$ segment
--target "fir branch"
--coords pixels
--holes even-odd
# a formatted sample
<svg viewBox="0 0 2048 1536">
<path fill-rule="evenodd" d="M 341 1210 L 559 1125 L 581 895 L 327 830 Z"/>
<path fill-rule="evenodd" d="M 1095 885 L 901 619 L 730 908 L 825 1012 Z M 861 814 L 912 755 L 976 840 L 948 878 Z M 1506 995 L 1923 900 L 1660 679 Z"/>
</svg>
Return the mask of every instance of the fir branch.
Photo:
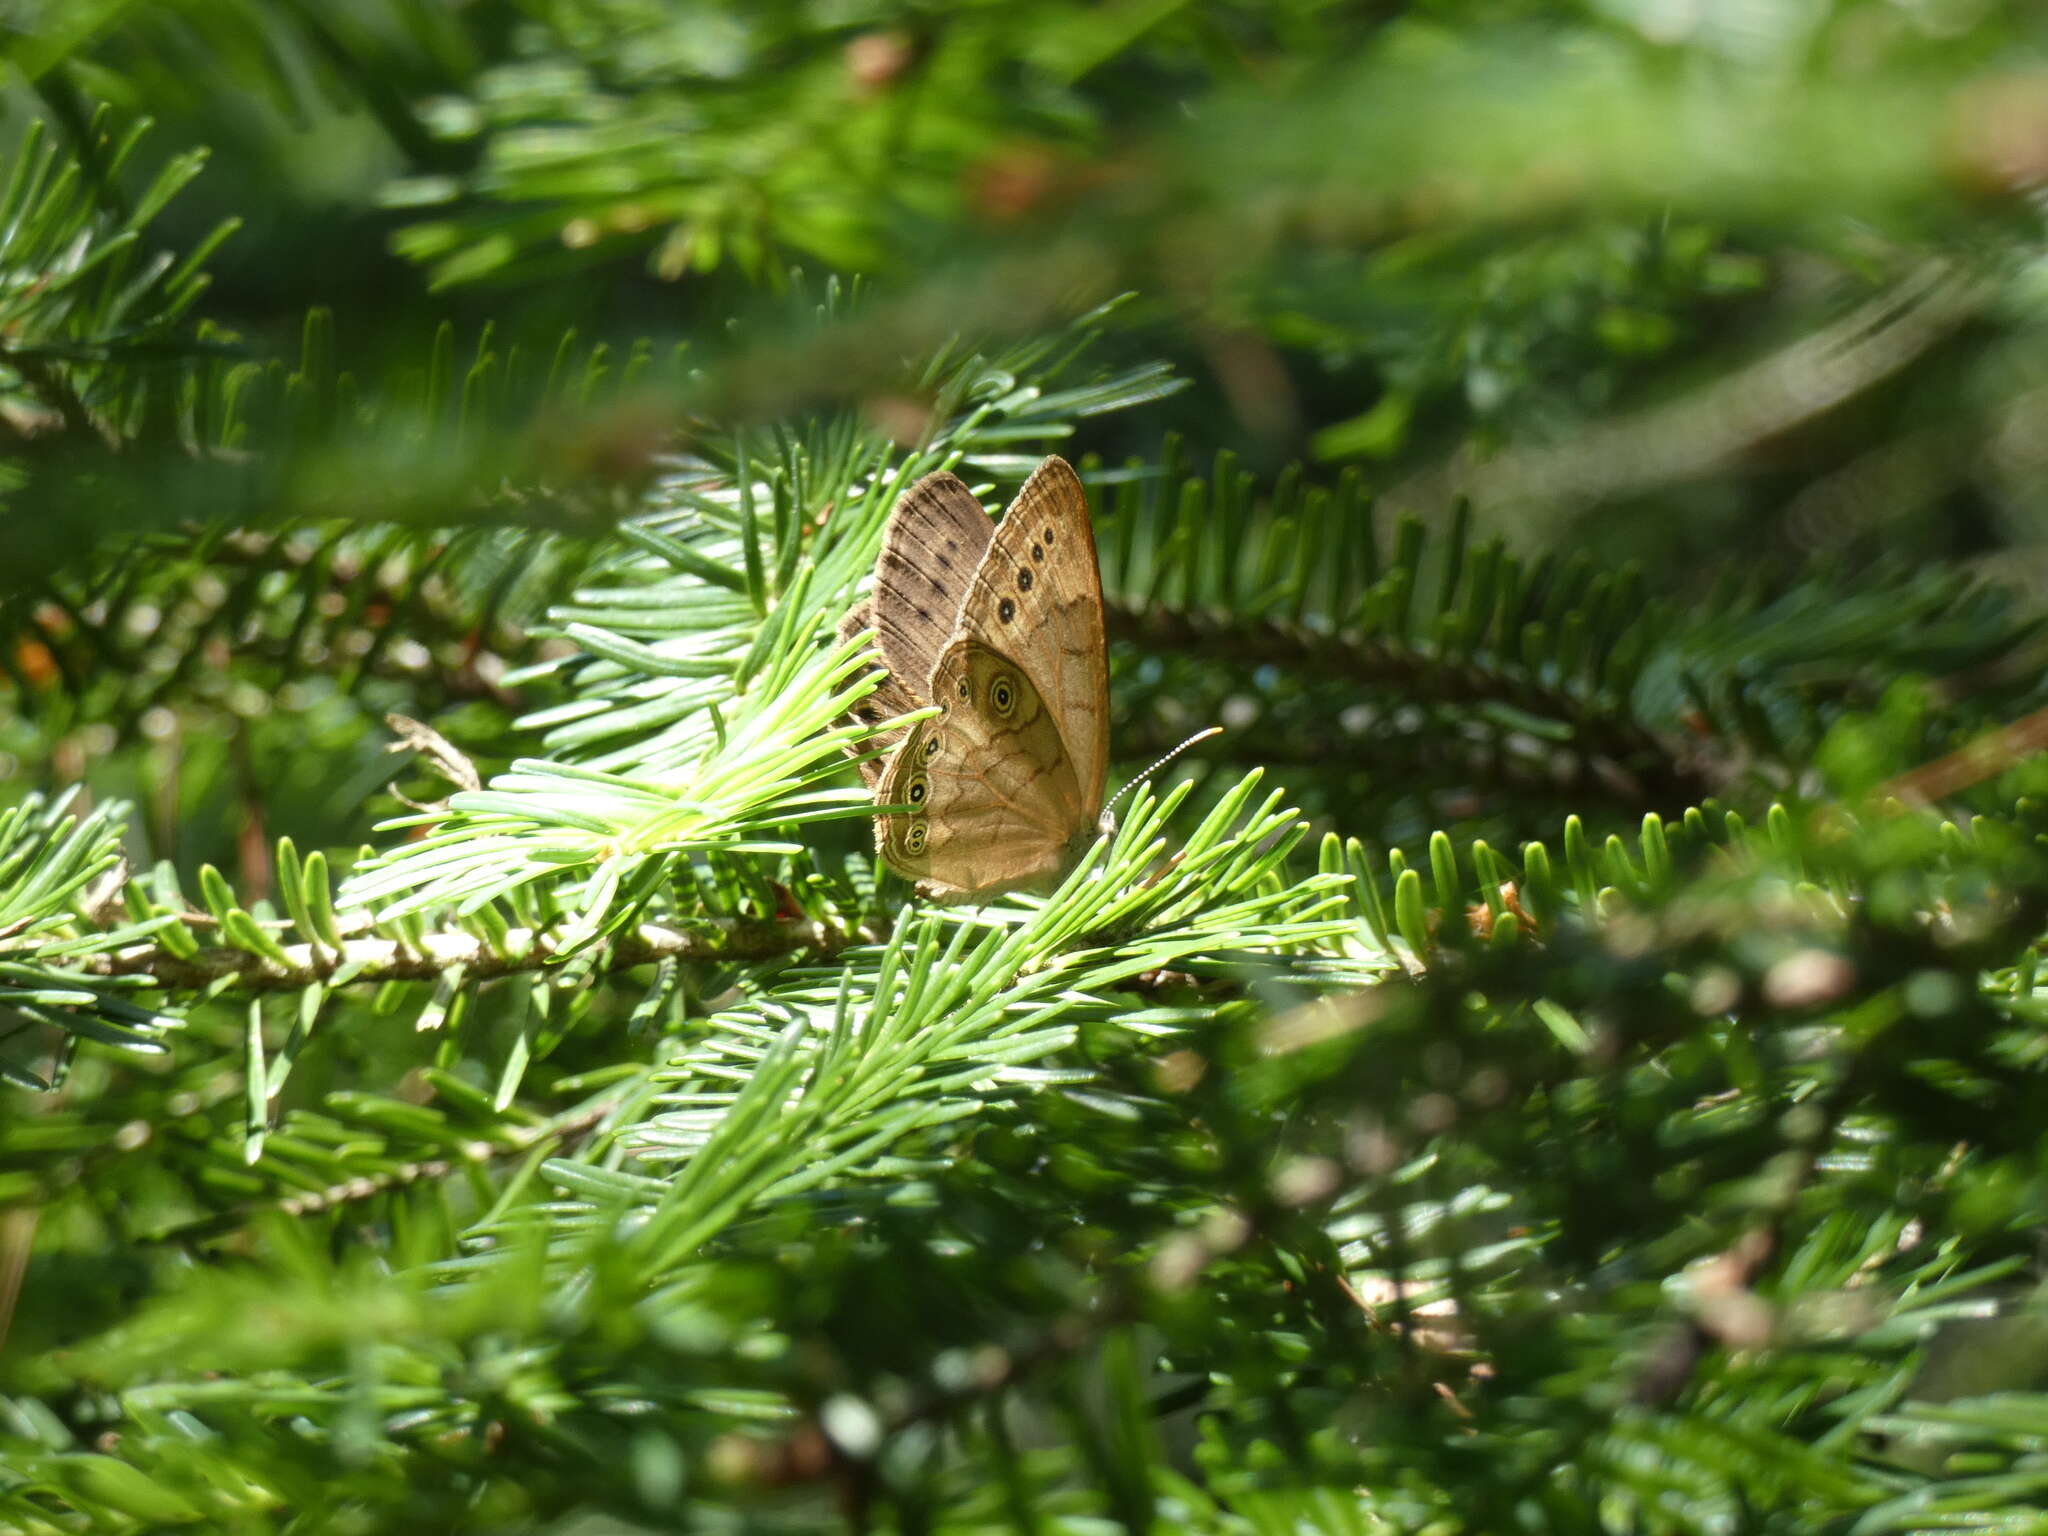
<svg viewBox="0 0 2048 1536">
<path fill-rule="evenodd" d="M 1244 666 L 1275 665 L 1316 681 L 1345 681 L 1413 703 L 1499 704 L 1566 723 L 1571 729 L 1571 747 L 1584 759 L 1604 759 L 1636 790 L 1631 799 L 1643 806 L 1673 811 L 1723 792 L 1733 776 L 1731 766 L 1711 760 L 1695 747 L 1649 729 L 1611 701 L 1548 686 L 1520 668 L 1501 668 L 1478 658 L 1444 656 L 1382 639 L 1327 632 L 1282 620 L 1110 604 L 1106 615 L 1111 637 L 1158 653 L 1199 655 Z"/>
<path fill-rule="evenodd" d="M 530 1153 L 536 1148 L 559 1144 L 572 1144 L 602 1124 L 629 1095 L 615 1092 L 534 1125 L 513 1125 L 499 1128 L 493 1139 L 471 1138 L 463 1143 L 460 1157 L 429 1158 L 402 1162 L 319 1189 L 283 1196 L 273 1201 L 239 1207 L 147 1234 L 141 1240 L 154 1244 L 180 1245 L 211 1240 L 242 1229 L 269 1210 L 293 1218 L 321 1215 L 397 1190 L 439 1181 L 465 1167 L 475 1167 Z"/>
<path fill-rule="evenodd" d="M 118 451 L 121 445 L 119 434 L 106 421 L 95 415 L 53 362 L 30 348 L 0 348 L 0 362 L 17 374 L 25 386 L 54 412 L 72 439 L 90 439 L 109 450 Z M 36 451 L 41 452 L 52 446 L 50 434 L 38 433 L 32 438 Z"/>
<path fill-rule="evenodd" d="M 301 990 L 310 986 L 433 980 L 458 967 L 472 982 L 546 971 L 564 959 L 558 931 L 511 927 L 500 944 L 459 929 L 428 931 L 417 940 L 352 936 L 339 945 L 301 943 L 280 946 L 284 961 L 246 950 L 208 946 L 183 959 L 156 945 L 138 945 L 88 958 L 79 970 L 95 977 L 145 977 L 162 990 L 256 993 Z M 832 958 L 851 945 L 877 942 L 886 930 L 867 919 L 841 924 L 809 919 L 703 918 L 695 918 L 687 928 L 644 922 L 574 951 L 580 963 L 609 974 L 667 959 L 696 964 L 746 963 L 795 957 Z"/>
</svg>

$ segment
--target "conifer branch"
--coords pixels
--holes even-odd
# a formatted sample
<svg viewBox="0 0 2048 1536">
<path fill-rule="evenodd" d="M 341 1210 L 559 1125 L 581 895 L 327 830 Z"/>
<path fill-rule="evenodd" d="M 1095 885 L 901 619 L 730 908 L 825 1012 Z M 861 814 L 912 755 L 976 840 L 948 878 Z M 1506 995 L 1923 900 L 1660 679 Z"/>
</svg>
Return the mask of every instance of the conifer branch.
<svg viewBox="0 0 2048 1536">
<path fill-rule="evenodd" d="M 542 972 L 566 959 L 555 933 L 520 926 L 509 930 L 501 946 L 459 929 L 430 932 L 416 948 L 397 940 L 373 937 L 345 938 L 340 946 L 306 943 L 281 946 L 284 962 L 246 950 L 211 945 L 184 959 L 154 945 L 138 945 L 88 958 L 79 969 L 93 976 L 145 977 L 168 991 L 198 991 L 225 985 L 238 992 L 296 991 L 310 986 L 433 980 L 456 968 L 475 981 Z M 705 964 L 752 962 L 799 956 L 829 958 L 854 945 L 880 941 L 887 929 L 866 919 L 842 925 L 810 919 L 701 918 L 686 929 L 649 922 L 575 952 L 599 972 L 617 972 L 666 959 Z"/>
<path fill-rule="evenodd" d="M 460 1156 L 412 1160 L 338 1182 L 321 1189 L 288 1195 L 274 1201 L 238 1207 L 152 1233 L 145 1240 L 162 1244 L 183 1244 L 204 1241 L 239 1229 L 267 1209 L 295 1218 L 319 1215 L 396 1190 L 440 1180 L 464 1167 L 527 1154 L 537 1147 L 574 1142 L 601 1124 L 618 1106 L 621 1096 L 615 1093 L 535 1124 L 502 1127 L 493 1139 L 472 1138 L 461 1145 Z"/>
<path fill-rule="evenodd" d="M 0 361 L 13 370 L 30 390 L 61 418 L 66 433 L 73 441 L 90 439 L 111 450 L 118 450 L 122 442 L 113 428 L 94 414 L 64 376 L 42 357 L 27 349 L 0 349 Z"/>
<path fill-rule="evenodd" d="M 1330 633 L 1282 620 L 1110 604 L 1106 616 L 1111 637 L 1154 651 L 1198 654 L 1247 666 L 1276 665 L 1317 680 L 1353 682 L 1362 688 L 1398 693 L 1407 702 L 1500 703 L 1570 725 L 1572 746 L 1583 758 L 1607 760 L 1637 788 L 1639 803 L 1669 809 L 1697 803 L 1722 791 L 1729 776 L 1695 749 L 1649 729 L 1609 702 L 1551 687 L 1522 671 L 1502 669 L 1475 659 L 1446 657 L 1380 639 Z"/>
</svg>

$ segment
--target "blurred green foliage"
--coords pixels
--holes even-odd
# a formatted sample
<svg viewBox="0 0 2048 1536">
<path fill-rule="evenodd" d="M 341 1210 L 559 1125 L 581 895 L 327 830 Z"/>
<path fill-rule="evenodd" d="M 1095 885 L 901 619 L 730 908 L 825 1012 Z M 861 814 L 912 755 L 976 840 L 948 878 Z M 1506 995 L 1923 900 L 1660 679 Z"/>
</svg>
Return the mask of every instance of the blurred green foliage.
<svg viewBox="0 0 2048 1536">
<path fill-rule="evenodd" d="M 2031 1528 L 2045 1498 L 2043 939 L 2048 912 L 2042 544 L 2048 15 L 2016 0 L 892 2 L 888 0 L 7 0 L 0 15 L 0 1373 L 0 1525 L 25 1531 L 742 1530 L 1901 1532 Z M 1105 583 L 1119 771 L 1223 723 L 1056 892 L 937 910 L 867 857 L 868 804 L 844 758 L 872 658 L 832 639 L 902 487 L 947 464 L 997 502 L 1055 450 L 1088 481 Z"/>
</svg>

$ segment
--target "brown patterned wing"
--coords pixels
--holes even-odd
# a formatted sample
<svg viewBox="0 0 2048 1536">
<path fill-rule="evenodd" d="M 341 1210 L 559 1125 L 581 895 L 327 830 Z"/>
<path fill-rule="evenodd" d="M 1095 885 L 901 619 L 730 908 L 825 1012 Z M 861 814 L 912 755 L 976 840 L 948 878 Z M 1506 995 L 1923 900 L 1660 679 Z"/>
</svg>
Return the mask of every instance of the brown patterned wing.
<svg viewBox="0 0 2048 1536">
<path fill-rule="evenodd" d="M 964 483 L 948 472 L 923 476 L 900 497 L 886 524 L 876 571 L 871 609 L 882 659 L 906 695 L 916 698 L 916 708 L 930 700 L 924 690 L 954 630 L 968 587 L 990 544 L 995 525 Z"/>
<path fill-rule="evenodd" d="M 916 724 L 888 763 L 876 796 L 879 804 L 909 806 L 908 813 L 877 818 L 877 850 L 888 863 L 932 895 L 960 898 L 988 895 L 1059 875 L 1076 834 L 1092 833 L 1096 808 L 1085 804 L 1082 786 L 1050 711 L 1021 666 L 978 640 L 963 639 L 948 647 L 931 677 L 935 700 L 945 713 Z"/>
<path fill-rule="evenodd" d="M 855 718 L 871 725 L 924 707 L 930 675 L 955 623 L 968 584 L 992 537 L 993 523 L 967 487 L 952 474 L 941 472 L 922 477 L 899 498 L 885 526 L 873 597 L 850 610 L 837 629 L 841 642 L 872 626 L 876 631 L 876 644 L 889 675 L 877 690 L 850 711 Z M 887 758 L 858 764 L 870 789 L 879 783 Z M 889 752 L 904 738 L 901 731 L 875 738 L 870 745 Z"/>
<path fill-rule="evenodd" d="M 953 640 L 975 639 L 1016 661 L 1047 708 L 1080 792 L 1080 818 L 1091 825 L 1101 809 L 1108 761 L 1108 693 L 1102 593 L 1095 542 L 1084 492 L 1076 472 L 1055 455 L 1043 461 L 1012 502 L 975 571 L 960 612 Z"/>
</svg>

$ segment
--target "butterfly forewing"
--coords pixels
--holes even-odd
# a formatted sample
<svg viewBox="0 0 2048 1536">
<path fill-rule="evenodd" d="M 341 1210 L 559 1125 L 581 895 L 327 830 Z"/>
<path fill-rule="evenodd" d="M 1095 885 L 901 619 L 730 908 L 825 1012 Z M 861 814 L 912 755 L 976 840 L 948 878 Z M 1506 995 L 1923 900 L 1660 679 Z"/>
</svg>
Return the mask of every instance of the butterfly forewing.
<svg viewBox="0 0 2048 1536">
<path fill-rule="evenodd" d="M 939 472 L 921 478 L 898 499 L 885 526 L 872 599 L 854 606 L 837 630 L 842 641 L 871 626 L 888 675 L 875 692 L 851 710 L 855 717 L 871 725 L 914 711 L 930 701 L 925 686 L 954 628 L 972 572 L 980 562 L 992 537 L 993 523 L 966 485 L 951 473 Z M 903 741 L 903 731 L 886 733 L 864 744 L 868 751 L 892 751 Z M 872 789 L 883 775 L 887 758 L 858 764 L 864 779 Z"/>
<path fill-rule="evenodd" d="M 1032 474 L 1007 511 L 977 569 L 961 608 L 955 638 L 975 637 L 1021 664 L 1049 711 L 1084 795 L 1080 821 L 1091 826 L 1101 807 L 1107 770 L 1108 696 L 1102 595 L 1095 543 L 1084 491 L 1076 473 L 1062 458 L 1048 457 Z"/>
<path fill-rule="evenodd" d="M 989 516 L 964 483 L 950 473 L 940 472 L 922 477 L 898 501 L 885 527 L 871 608 L 883 662 L 905 693 L 912 694 L 926 685 L 944 649 L 953 637 L 972 576 L 983 560 L 994 530 Z"/>
</svg>

